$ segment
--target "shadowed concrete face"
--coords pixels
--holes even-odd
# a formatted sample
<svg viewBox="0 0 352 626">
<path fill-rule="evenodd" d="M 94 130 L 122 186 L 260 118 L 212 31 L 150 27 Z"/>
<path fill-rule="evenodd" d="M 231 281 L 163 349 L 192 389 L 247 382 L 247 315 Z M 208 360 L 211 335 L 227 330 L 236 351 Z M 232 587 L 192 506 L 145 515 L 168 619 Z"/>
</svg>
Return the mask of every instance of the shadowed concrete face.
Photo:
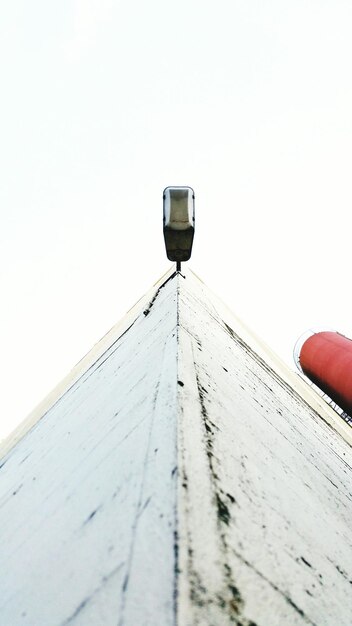
<svg viewBox="0 0 352 626">
<path fill-rule="evenodd" d="M 0 614 L 4 623 L 13 626 L 75 626 L 195 625 L 280 626 L 284 625 L 351 626 L 352 608 L 349 602 L 352 554 L 349 529 L 352 510 L 349 429 L 321 400 L 283 365 L 189 272 L 185 275 L 170 273 L 130 314 L 124 325 L 110 332 L 51 398 L 43 412 L 33 416 L 14 447 L 10 443 L 0 464 L 1 582 Z"/>
</svg>

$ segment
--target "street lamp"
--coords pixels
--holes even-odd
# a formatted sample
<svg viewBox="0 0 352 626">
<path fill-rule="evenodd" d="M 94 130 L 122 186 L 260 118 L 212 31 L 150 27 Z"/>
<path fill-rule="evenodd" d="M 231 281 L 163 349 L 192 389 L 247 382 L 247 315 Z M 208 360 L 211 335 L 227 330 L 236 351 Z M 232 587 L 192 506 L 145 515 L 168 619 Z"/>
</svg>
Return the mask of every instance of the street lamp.
<svg viewBox="0 0 352 626">
<path fill-rule="evenodd" d="M 178 272 L 181 268 L 181 262 L 189 260 L 191 255 L 194 233 L 195 221 L 194 198 L 195 198 L 193 189 L 189 187 L 174 186 L 165 188 L 163 195 L 163 229 L 167 256 L 169 260 L 176 262 Z"/>
</svg>

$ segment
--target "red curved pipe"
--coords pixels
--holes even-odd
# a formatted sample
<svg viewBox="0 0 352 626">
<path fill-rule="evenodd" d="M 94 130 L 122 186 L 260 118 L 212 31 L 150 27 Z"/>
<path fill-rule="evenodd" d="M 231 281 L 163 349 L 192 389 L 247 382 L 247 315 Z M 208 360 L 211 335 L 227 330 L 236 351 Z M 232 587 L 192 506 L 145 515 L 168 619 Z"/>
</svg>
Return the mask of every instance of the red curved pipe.
<svg viewBox="0 0 352 626">
<path fill-rule="evenodd" d="M 328 331 L 323 331 L 311 335 L 304 343 L 300 352 L 300 364 L 304 373 L 347 413 L 352 416 L 352 340 L 349 339 L 337 333 Z"/>
</svg>

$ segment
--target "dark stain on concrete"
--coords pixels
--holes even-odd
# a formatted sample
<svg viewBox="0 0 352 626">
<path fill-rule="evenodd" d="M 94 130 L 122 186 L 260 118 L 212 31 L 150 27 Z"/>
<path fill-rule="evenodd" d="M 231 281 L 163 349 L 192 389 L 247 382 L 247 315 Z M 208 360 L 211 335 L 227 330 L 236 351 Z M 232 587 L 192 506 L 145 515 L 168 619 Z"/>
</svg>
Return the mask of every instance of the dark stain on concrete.
<svg viewBox="0 0 352 626">
<path fill-rule="evenodd" d="M 228 527 L 231 521 L 231 513 L 230 508 L 235 502 L 235 498 L 230 494 L 225 493 L 221 486 L 219 477 L 215 469 L 216 457 L 214 454 L 214 439 L 218 427 L 210 420 L 206 406 L 206 390 L 200 382 L 199 376 L 196 372 L 196 378 L 200 404 L 201 414 L 203 418 L 205 441 L 205 450 L 208 460 L 211 483 L 212 485 L 217 516 L 218 534 L 221 551 L 223 555 L 222 569 L 223 569 L 224 588 L 223 592 L 216 595 L 216 602 L 224 611 L 228 622 L 236 624 L 236 626 L 256 626 L 254 622 L 249 621 L 241 615 L 243 612 L 244 602 L 240 592 L 234 582 L 233 572 L 229 563 L 228 554 L 228 548 L 225 529 Z M 213 603 L 214 599 L 199 581 L 197 575 L 193 571 L 192 590 L 192 600 L 200 606 Z M 197 368 L 195 363 L 195 368 L 197 372 Z"/>
<path fill-rule="evenodd" d="M 190 582 L 190 596 L 193 603 L 200 607 L 206 606 L 209 602 L 209 596 L 208 598 L 207 588 L 203 585 L 200 577 L 196 570 L 191 566 L 189 570 Z"/>
<path fill-rule="evenodd" d="M 228 527 L 231 517 L 228 506 L 225 503 L 220 496 L 219 493 L 216 493 L 217 512 L 218 518 L 221 522 L 224 522 Z"/>
<path fill-rule="evenodd" d="M 330 478 L 325 475 L 325 476 L 330 483 L 338 490 L 339 490 L 338 484 L 337 486 L 336 483 L 333 482 Z"/>
<path fill-rule="evenodd" d="M 31 452 L 25 456 L 20 462 L 19 464 L 21 465 L 22 464 L 31 456 L 32 452 Z M 1 465 L 0 468 L 2 467 Z"/>
<path fill-rule="evenodd" d="M 252 621 L 243 616 L 244 604 L 240 591 L 234 583 L 234 577 L 229 562 L 228 556 L 229 550 L 227 540 L 227 528 L 231 522 L 231 506 L 237 502 L 232 495 L 224 492 L 221 487 L 220 481 L 215 470 L 216 458 L 214 454 L 214 439 L 216 432 L 214 425 L 210 420 L 207 411 L 204 389 L 200 382 L 196 364 L 195 365 L 197 382 L 201 413 L 203 417 L 206 453 L 208 458 L 209 468 L 216 506 L 220 544 L 223 552 L 223 568 L 225 585 L 224 592 L 217 595 L 218 605 L 226 611 L 226 618 L 228 623 L 233 623 L 237 626 L 258 626 Z M 286 600 L 288 604 L 306 623 L 312 626 L 317 626 L 304 612 L 286 592 L 280 589 L 260 572 L 251 564 L 245 561 L 241 554 L 235 554 L 239 559 L 252 569 Z M 192 598 L 199 598 L 199 591 L 201 591 L 200 597 L 204 600 L 202 589 L 198 590 L 198 596 L 194 591 Z M 310 563 L 302 556 L 301 561 L 308 567 L 312 567 Z M 197 579 L 194 575 L 193 583 L 197 584 Z M 230 334 L 234 336 L 233 331 L 229 329 Z M 208 604 L 214 600 L 208 598 Z"/>
<path fill-rule="evenodd" d="M 180 572 L 179 565 L 179 541 L 178 532 L 176 528 L 174 531 L 174 541 L 173 545 L 174 557 L 174 569 L 173 592 L 173 603 L 174 623 L 177 624 L 177 617 L 178 595 L 178 576 Z"/>
<path fill-rule="evenodd" d="M 127 573 L 124 579 L 123 586 L 122 584 L 122 589 L 123 593 L 125 593 L 127 589 L 129 580 L 129 573 Z"/>
<path fill-rule="evenodd" d="M 188 478 L 186 473 L 184 469 L 183 471 L 182 476 L 182 486 L 183 488 L 188 489 Z"/>
<path fill-rule="evenodd" d="M 305 614 L 302 609 L 301 610 L 287 594 L 285 597 L 286 600 L 302 618 L 306 618 Z M 310 623 L 312 623 L 311 621 Z"/>
<path fill-rule="evenodd" d="M 147 499 L 141 508 L 140 507 L 139 515 L 148 507 L 151 501 L 152 497 L 151 496 L 147 498 Z"/>
<path fill-rule="evenodd" d="M 62 626 L 65 626 L 73 622 L 77 616 L 78 616 L 88 603 L 91 597 L 87 597 L 82 601 L 69 618 L 62 623 Z"/>
<path fill-rule="evenodd" d="M 336 569 L 343 577 L 344 578 L 351 584 L 352 584 L 352 580 L 350 580 L 348 575 L 339 565 L 335 565 Z"/>
<path fill-rule="evenodd" d="M 288 593 L 282 590 L 274 583 L 269 579 L 261 572 L 251 563 L 244 558 L 241 554 L 233 550 L 234 553 L 237 558 L 248 567 L 251 569 L 275 591 L 282 596 L 283 599 L 303 618 L 305 622 L 311 626 L 319 626 L 309 618 L 304 612 L 293 600 L 288 594 Z"/>
<path fill-rule="evenodd" d="M 78 616 L 85 608 L 90 602 L 104 587 L 107 582 L 123 567 L 124 563 L 123 562 L 118 565 L 111 571 L 106 574 L 101 578 L 100 583 L 93 591 L 90 595 L 85 598 L 77 607 L 74 611 L 60 626 L 67 626 L 73 623 Z"/>
<path fill-rule="evenodd" d="M 14 496 L 20 491 L 23 486 L 23 484 L 21 484 L 13 491 L 12 495 Z"/>
<path fill-rule="evenodd" d="M 93 510 L 87 518 L 83 523 L 82 526 L 84 526 L 92 520 L 100 509 L 103 507 L 101 506 L 100 506 L 96 508 L 98 509 Z"/>
<path fill-rule="evenodd" d="M 147 316 L 152 308 L 160 292 L 170 280 L 171 280 L 176 276 L 176 272 L 174 272 L 157 290 L 152 299 L 147 307 L 143 312 L 144 315 Z"/>
</svg>

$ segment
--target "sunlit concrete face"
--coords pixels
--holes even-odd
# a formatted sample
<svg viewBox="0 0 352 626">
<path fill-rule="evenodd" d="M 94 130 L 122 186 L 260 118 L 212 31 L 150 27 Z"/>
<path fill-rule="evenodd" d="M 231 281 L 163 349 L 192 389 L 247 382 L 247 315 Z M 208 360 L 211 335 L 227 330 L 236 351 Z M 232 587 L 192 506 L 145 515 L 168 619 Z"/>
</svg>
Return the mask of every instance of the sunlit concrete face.
<svg viewBox="0 0 352 626">
<path fill-rule="evenodd" d="M 177 351 L 176 335 L 177 309 L 175 285 L 170 282 L 158 292 L 154 307 L 148 302 L 128 323 L 127 330 L 80 372 L 75 383 L 62 394 L 44 416 L 0 463 L 1 498 L 5 505 L 0 510 L 2 529 L 0 556 L 2 563 L 0 605 L 0 622 L 9 626 L 61 626 L 68 624 L 116 626 L 120 624 L 155 624 L 155 615 L 159 616 L 161 625 L 172 626 L 174 611 L 174 552 L 176 485 L 176 407 Z"/>
<path fill-rule="evenodd" d="M 351 626 L 352 608 L 349 602 L 352 554 L 349 527 L 352 512 L 349 431 L 304 385 L 223 306 L 191 272 L 169 274 L 132 313 L 122 332 L 81 366 L 81 371 L 54 397 L 42 416 L 34 417 L 30 428 L 0 462 L 1 583 L 0 612 L 3 622 L 12 626 L 92 626 L 219 625 L 233 623 L 238 626 L 287 625 Z"/>
</svg>

